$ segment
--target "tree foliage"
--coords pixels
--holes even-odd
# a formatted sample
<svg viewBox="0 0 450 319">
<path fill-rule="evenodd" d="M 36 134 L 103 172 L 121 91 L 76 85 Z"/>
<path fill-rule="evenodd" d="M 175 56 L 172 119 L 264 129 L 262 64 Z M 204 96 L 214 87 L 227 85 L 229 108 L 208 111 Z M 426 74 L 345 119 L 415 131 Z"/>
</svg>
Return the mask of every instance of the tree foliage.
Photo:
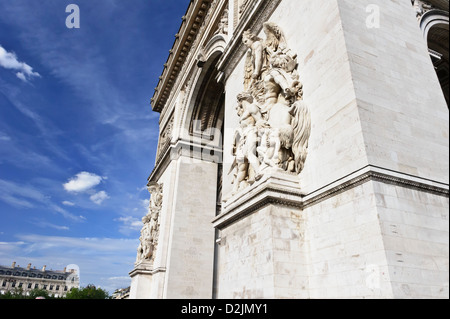
<svg viewBox="0 0 450 319">
<path fill-rule="evenodd" d="M 49 294 L 48 291 L 41 289 L 36 289 L 32 290 L 26 295 L 21 288 L 16 288 L 12 291 L 8 291 L 8 292 L 4 294 L 0 294 L 0 299 L 35 299 L 39 297 L 42 297 L 46 299 L 63 299 L 61 298 L 70 299 L 110 299 L 108 292 L 100 288 L 97 288 L 93 285 L 89 285 L 83 288 L 72 288 L 70 292 L 68 292 L 66 296 L 57 298 Z"/>
<path fill-rule="evenodd" d="M 108 293 L 104 290 L 100 288 L 97 288 L 93 285 L 88 285 L 88 286 L 78 289 L 80 288 L 74 288 L 66 295 L 66 299 L 109 299 L 109 297 Z"/>
</svg>

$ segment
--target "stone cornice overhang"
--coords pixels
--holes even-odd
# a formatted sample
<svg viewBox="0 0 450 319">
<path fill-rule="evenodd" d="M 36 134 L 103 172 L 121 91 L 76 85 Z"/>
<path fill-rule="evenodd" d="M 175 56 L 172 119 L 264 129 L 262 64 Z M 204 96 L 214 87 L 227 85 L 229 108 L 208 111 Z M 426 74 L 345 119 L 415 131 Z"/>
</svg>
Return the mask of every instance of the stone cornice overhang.
<svg viewBox="0 0 450 319">
<path fill-rule="evenodd" d="M 205 162 L 220 163 L 223 157 L 223 153 L 222 149 L 212 145 L 194 143 L 193 141 L 180 139 L 174 143 L 168 143 L 161 151 L 161 155 L 157 161 L 153 170 L 147 180 L 149 185 L 150 183 L 158 181 L 171 162 L 178 159 L 182 156 L 195 160 L 201 160 Z"/>
<path fill-rule="evenodd" d="M 388 184 L 448 198 L 449 196 L 449 184 L 435 181 L 391 170 L 373 165 L 368 165 L 331 183 L 309 193 L 305 193 L 299 188 L 285 187 L 281 187 L 271 182 L 270 178 L 255 184 L 252 188 L 241 191 L 223 207 L 223 211 L 220 215 L 215 217 L 212 221 L 214 227 L 221 230 L 246 216 L 256 212 L 261 209 L 269 205 L 278 205 L 303 210 L 318 204 L 328 199 L 368 182 L 376 182 Z M 245 195 L 251 192 L 251 198 Z"/>
<path fill-rule="evenodd" d="M 208 10 L 209 10 L 212 0 L 202 0 L 196 1 L 192 0 L 187 10 L 182 23 L 178 32 L 175 36 L 175 40 L 172 48 L 169 52 L 169 56 L 166 63 L 164 65 L 164 69 L 161 75 L 153 96 L 151 100 L 152 110 L 161 113 L 169 97 L 178 76 L 194 41 L 197 35 Z"/>
</svg>

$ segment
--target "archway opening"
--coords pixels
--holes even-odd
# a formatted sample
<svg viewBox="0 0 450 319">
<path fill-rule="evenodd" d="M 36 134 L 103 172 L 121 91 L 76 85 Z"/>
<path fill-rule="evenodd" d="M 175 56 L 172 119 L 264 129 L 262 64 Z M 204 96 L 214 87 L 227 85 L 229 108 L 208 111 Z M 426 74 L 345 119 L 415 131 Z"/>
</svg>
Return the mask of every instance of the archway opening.
<svg viewBox="0 0 450 319">
<path fill-rule="evenodd" d="M 431 27 L 428 33 L 427 39 L 429 51 L 440 83 L 448 106 L 449 104 L 449 24 L 437 24 Z"/>
</svg>

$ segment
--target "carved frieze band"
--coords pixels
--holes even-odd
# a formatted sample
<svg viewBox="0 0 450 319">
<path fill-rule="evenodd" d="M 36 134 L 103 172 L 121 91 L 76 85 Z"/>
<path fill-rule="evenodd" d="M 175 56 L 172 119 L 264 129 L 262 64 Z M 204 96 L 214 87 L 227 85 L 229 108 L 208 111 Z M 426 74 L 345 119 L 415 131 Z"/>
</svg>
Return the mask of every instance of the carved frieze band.
<svg viewBox="0 0 450 319">
<path fill-rule="evenodd" d="M 319 191 L 309 194 L 302 194 L 293 190 L 288 191 L 285 189 L 270 186 L 262 190 L 270 195 L 263 197 L 259 200 L 255 201 L 252 205 L 248 206 L 237 213 L 240 207 L 236 207 L 225 213 L 231 217 L 222 216 L 218 216 L 214 222 L 216 228 L 221 229 L 271 204 L 276 205 L 285 206 L 302 210 L 311 207 L 340 194 L 370 181 L 380 182 L 427 193 L 439 196 L 449 197 L 449 190 L 448 185 L 436 186 L 400 177 L 373 171 L 369 171 L 324 191 Z M 254 199 L 259 194 L 255 194 Z M 317 193 L 317 195 L 312 194 Z"/>
</svg>

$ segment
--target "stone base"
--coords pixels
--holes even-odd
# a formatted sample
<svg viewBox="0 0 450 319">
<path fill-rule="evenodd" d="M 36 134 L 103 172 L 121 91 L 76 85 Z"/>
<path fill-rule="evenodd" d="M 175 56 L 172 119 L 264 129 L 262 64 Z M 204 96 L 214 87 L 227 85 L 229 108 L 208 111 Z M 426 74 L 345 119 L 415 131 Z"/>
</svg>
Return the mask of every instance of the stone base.
<svg viewBox="0 0 450 319">
<path fill-rule="evenodd" d="M 213 222 L 215 227 L 220 229 L 236 220 L 240 219 L 253 212 L 269 204 L 285 204 L 292 207 L 301 208 L 303 195 L 300 189 L 300 181 L 298 175 L 287 173 L 277 168 L 265 169 L 265 175 L 257 182 L 251 186 L 240 191 L 236 194 L 232 196 L 230 195 L 226 196 L 222 206 L 222 212 Z"/>
<path fill-rule="evenodd" d="M 159 287 L 160 278 L 165 279 L 160 275 L 165 273 L 165 269 L 153 267 L 153 262 L 143 261 L 144 262 L 137 263 L 134 268 L 129 274 L 131 278 L 130 299 L 148 299 L 161 298 L 162 296 Z"/>
<path fill-rule="evenodd" d="M 448 298 L 448 188 L 423 180 L 419 180 L 393 173 L 389 175 L 369 167 L 308 195 L 303 195 L 294 176 L 276 172 L 232 197 L 223 206 L 223 213 L 214 219 L 213 224 L 219 230 L 218 269 L 218 298 L 425 298 Z"/>
<path fill-rule="evenodd" d="M 214 226 L 220 230 L 219 249 L 219 283 L 218 298 L 307 298 L 308 286 L 304 250 L 303 246 L 304 228 L 302 224 L 302 212 L 300 208 L 302 198 L 298 177 L 275 170 L 265 176 L 262 180 L 232 197 L 223 205 L 223 213 L 214 220 Z"/>
</svg>

